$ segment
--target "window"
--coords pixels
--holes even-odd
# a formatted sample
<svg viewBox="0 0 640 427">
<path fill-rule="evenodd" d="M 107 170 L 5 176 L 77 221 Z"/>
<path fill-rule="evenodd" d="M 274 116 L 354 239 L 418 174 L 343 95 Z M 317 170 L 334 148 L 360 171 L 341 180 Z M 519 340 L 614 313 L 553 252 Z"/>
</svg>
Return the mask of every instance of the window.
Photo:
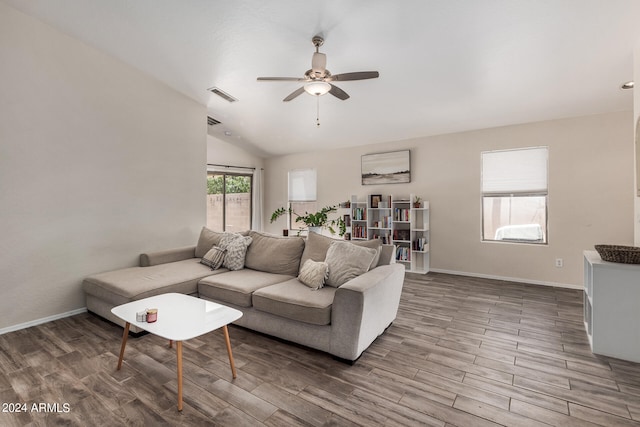
<svg viewBox="0 0 640 427">
<path fill-rule="evenodd" d="M 252 193 L 252 175 L 248 174 L 219 172 L 208 172 L 207 181 L 207 227 L 215 231 L 220 231 L 237 232 L 251 229 Z"/>
<path fill-rule="evenodd" d="M 304 226 L 300 223 L 296 223 L 295 220 L 298 217 L 294 214 L 302 215 L 306 212 L 317 212 L 316 192 L 317 182 L 316 169 L 301 169 L 289 171 L 288 176 L 288 192 L 289 206 L 293 214 L 289 216 L 289 228 L 296 230 Z"/>
<path fill-rule="evenodd" d="M 548 147 L 536 147 L 522 149 L 482 152 L 482 240 L 487 241 L 501 241 L 527 243 L 546 244 L 548 240 L 547 231 L 548 160 Z"/>
</svg>

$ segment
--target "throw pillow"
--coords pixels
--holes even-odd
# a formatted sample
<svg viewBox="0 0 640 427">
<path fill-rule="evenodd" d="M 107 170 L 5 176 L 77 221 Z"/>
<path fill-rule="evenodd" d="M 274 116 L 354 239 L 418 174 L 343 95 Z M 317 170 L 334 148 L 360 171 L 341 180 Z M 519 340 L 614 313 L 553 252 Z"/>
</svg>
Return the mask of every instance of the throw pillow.
<svg viewBox="0 0 640 427">
<path fill-rule="evenodd" d="M 377 267 L 381 255 L 382 247 L 382 241 L 379 239 L 371 239 L 373 240 L 359 241 L 352 241 L 352 244 L 363 247 L 372 248 L 377 250 L 377 253 L 372 262 L 370 269 Z"/>
<path fill-rule="evenodd" d="M 222 266 L 224 260 L 225 254 L 227 250 L 214 245 L 202 258 L 200 262 L 205 265 L 210 267 L 212 270 L 216 270 Z"/>
<path fill-rule="evenodd" d="M 224 257 L 223 266 L 233 271 L 243 269 L 244 267 L 246 252 L 248 247 L 252 241 L 251 237 L 233 233 L 225 233 L 220 240 L 219 246 L 227 251 Z"/>
<path fill-rule="evenodd" d="M 221 237 L 225 234 L 224 233 L 216 232 L 209 229 L 203 226 L 197 244 L 195 252 L 195 256 L 198 258 L 202 258 L 213 246 L 219 246 Z"/>
<path fill-rule="evenodd" d="M 328 277 L 328 264 L 325 262 L 318 262 L 311 260 L 307 260 L 301 269 L 298 278 L 298 280 L 307 286 L 315 290 L 319 289 L 323 287 Z"/>
<path fill-rule="evenodd" d="M 300 267 L 302 267 L 307 260 L 310 259 L 314 261 L 321 261 L 325 260 L 330 245 L 337 240 L 329 237 L 314 233 L 309 233 L 300 262 Z M 358 246 L 376 249 L 377 252 L 370 268 L 375 268 L 378 264 L 381 255 L 382 247 L 382 241 L 379 239 L 372 239 L 374 240 L 358 241 L 342 241 Z"/>
<path fill-rule="evenodd" d="M 328 265 L 329 269 L 328 278 L 326 285 L 334 287 L 339 287 L 348 281 L 368 271 L 375 257 L 378 253 L 377 249 L 370 248 L 354 245 L 348 242 L 338 241 L 331 243 L 325 261 Z"/>
</svg>

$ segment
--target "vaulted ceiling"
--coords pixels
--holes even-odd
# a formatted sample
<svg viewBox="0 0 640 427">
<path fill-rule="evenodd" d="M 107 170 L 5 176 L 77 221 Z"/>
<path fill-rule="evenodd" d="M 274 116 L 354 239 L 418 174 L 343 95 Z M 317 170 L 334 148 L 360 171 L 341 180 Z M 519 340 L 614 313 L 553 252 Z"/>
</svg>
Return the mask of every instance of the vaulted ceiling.
<svg viewBox="0 0 640 427">
<path fill-rule="evenodd" d="M 633 79 L 633 51 L 640 41 L 640 0 L 327 0 L 313 3 L 296 0 L 2 0 L 10 5 L 124 61 L 207 106 L 209 115 L 222 123 L 209 128 L 212 135 L 263 156 L 351 146 L 551 119 L 633 109 L 632 93 L 619 88 L 622 83 Z M 379 79 L 335 83 L 351 96 L 345 102 L 327 94 L 318 99 L 306 93 L 287 103 L 281 100 L 301 85 L 297 82 L 257 82 L 258 75 L 300 77 L 311 67 L 312 37 L 319 34 L 326 40 L 320 51 L 327 55 L 327 67 L 333 74 L 356 71 L 379 70 Z M 231 104 L 206 90 L 215 86 L 239 100 Z M 315 125 L 319 107 L 320 126 Z"/>
</svg>

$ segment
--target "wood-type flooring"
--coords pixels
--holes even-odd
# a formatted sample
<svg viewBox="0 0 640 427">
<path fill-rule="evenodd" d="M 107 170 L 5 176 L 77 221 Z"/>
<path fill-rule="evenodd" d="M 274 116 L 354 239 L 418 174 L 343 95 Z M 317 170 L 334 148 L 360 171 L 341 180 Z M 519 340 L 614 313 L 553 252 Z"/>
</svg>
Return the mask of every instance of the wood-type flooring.
<svg viewBox="0 0 640 427">
<path fill-rule="evenodd" d="M 184 412 L 176 411 L 176 354 L 163 339 L 148 334 L 128 341 L 123 369 L 116 371 L 122 328 L 87 313 L 0 335 L 0 425 L 159 426 L 165 425 L 282 426 L 496 426 L 640 426 L 640 365 L 591 354 L 582 320 L 582 291 L 440 274 L 407 275 L 398 316 L 392 326 L 351 366 L 322 353 L 233 326 L 229 327 L 238 375 L 233 381 L 221 330 L 184 343 Z"/>
</svg>

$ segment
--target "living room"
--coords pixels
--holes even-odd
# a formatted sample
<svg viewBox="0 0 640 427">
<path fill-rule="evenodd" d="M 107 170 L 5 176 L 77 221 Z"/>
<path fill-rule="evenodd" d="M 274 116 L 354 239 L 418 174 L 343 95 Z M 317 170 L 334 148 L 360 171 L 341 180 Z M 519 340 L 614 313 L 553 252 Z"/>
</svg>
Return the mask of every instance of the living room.
<svg viewBox="0 0 640 427">
<path fill-rule="evenodd" d="M 338 147 L 328 139 L 325 146 L 315 141 L 341 117 L 337 102 L 320 100 L 321 129 L 316 129 L 316 103 L 311 101 L 292 116 L 306 125 L 310 141 L 291 141 L 269 157 L 238 139 L 223 137 L 205 123 L 220 101 L 211 101 L 213 109 L 127 63 L 130 58 L 115 56 L 100 49 L 100 38 L 89 44 L 49 23 L 27 2 L 24 10 L 11 0 L 0 2 L 0 43 L 3 113 L 0 122 L 0 205 L 3 228 L 1 271 L 4 295 L 0 304 L 0 340 L 3 402 L 15 401 L 13 372 L 28 362 L 12 351 L 6 334 L 19 333 L 30 348 L 29 327 L 51 324 L 35 334 L 62 329 L 54 322 L 87 315 L 81 281 L 90 274 L 136 265 L 139 254 L 195 244 L 206 216 L 205 183 L 207 163 L 263 169 L 263 230 L 282 235 L 283 222 L 268 223 L 270 213 L 287 203 L 287 172 L 308 167 L 317 170 L 317 202 L 321 206 L 343 202 L 355 195 L 364 200 L 369 194 L 420 195 L 431 203 L 431 270 L 437 283 L 459 278 L 461 289 L 486 280 L 507 281 L 511 293 L 513 283 L 541 285 L 556 292 L 579 291 L 583 285 L 583 252 L 600 243 L 640 245 L 635 188 L 634 118 L 638 118 L 638 94 L 617 88 L 625 81 L 640 79 L 638 40 L 627 40 L 636 62 L 611 89 L 620 101 L 597 111 L 589 110 L 543 120 L 524 116 L 519 122 L 478 127 L 473 110 L 462 111 L 453 121 L 469 123 L 458 130 L 417 136 L 407 133 L 385 134 L 365 145 Z M 481 241 L 481 152 L 539 146 L 549 147 L 548 244 L 520 245 Z M 361 186 L 361 155 L 401 150 L 411 151 L 411 183 L 401 185 Z M 638 405 L 619 398 L 628 408 L 626 413 L 567 397 L 565 416 L 571 412 L 602 426 L 613 419 L 624 426 L 640 419 Z M 231 330 L 233 344 L 265 354 L 264 367 L 269 359 L 267 348 L 273 345 L 276 357 L 304 350 L 236 328 Z M 342 376 L 359 381 L 368 364 L 338 367 L 330 357 L 313 354 L 311 361 L 340 371 Z M 612 386 L 631 401 L 638 396 L 640 371 L 636 364 L 623 364 L 632 383 Z M 116 344 L 122 329 L 92 320 L 98 335 Z M 266 93 L 283 95 L 269 100 L 276 107 L 288 90 L 260 82 Z M 87 27 L 103 13 L 78 4 L 78 9 L 86 8 Z M 54 394 L 39 397 L 46 402 L 63 404 L 71 398 Z M 272 385 L 261 389 L 261 400 L 284 391 Z M 90 362 L 69 357 L 59 360 L 89 370 Z M 396 321 L 401 326 L 413 317 L 409 296 L 403 306 L 409 316 Z M 328 57 L 341 44 L 334 36 L 325 46 Z M 370 348 L 374 358 L 390 349 L 389 343 Z M 63 349 L 76 332 L 70 329 L 57 342 Z M 169 361 L 173 353 L 154 343 L 152 348 Z M 141 43 L 136 53 L 152 62 L 154 58 Z M 344 84 L 356 104 L 357 84 Z M 406 287 L 419 293 L 416 284 L 430 275 L 407 282 Z M 496 424 L 517 425 L 517 420 L 497 417 Z M 364 121 L 354 123 L 352 133 L 371 124 Z M 146 359 L 140 355 L 132 364 L 140 370 Z M 271 71 L 266 68 L 252 71 L 253 79 Z M 258 371 L 247 368 L 244 376 L 258 379 Z M 615 6 L 606 6 L 601 13 L 609 18 Z M 287 46 L 278 46 L 279 55 L 287 56 Z M 311 42 L 305 39 L 303 45 L 311 56 Z M 221 365 L 220 376 L 227 375 L 228 366 Z M 575 406 L 593 408 L 593 412 L 576 410 Z M 443 424 L 446 417 L 429 412 Z M 417 412 L 423 402 L 408 406 Z M 563 259 L 563 267 L 555 266 L 555 259 Z M 186 42 L 184 55 L 192 54 Z M 354 57 L 353 70 L 361 66 Z"/>
</svg>

